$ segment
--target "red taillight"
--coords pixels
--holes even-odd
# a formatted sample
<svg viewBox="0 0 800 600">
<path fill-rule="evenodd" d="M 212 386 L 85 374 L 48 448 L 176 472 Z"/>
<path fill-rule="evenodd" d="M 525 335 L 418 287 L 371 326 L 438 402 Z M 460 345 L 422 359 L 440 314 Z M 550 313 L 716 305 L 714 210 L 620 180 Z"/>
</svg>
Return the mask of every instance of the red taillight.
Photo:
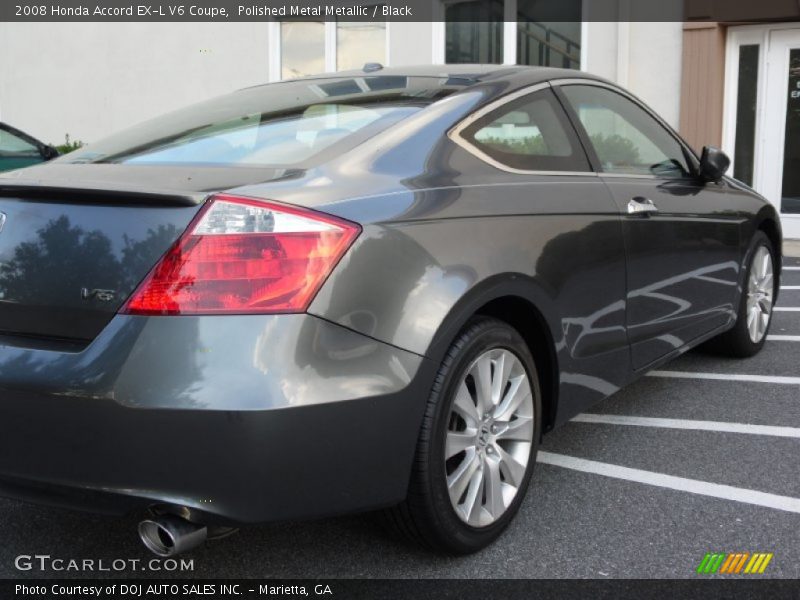
<svg viewBox="0 0 800 600">
<path fill-rule="evenodd" d="M 304 312 L 324 281 L 360 232 L 358 225 L 312 211 L 246 198 L 220 194 L 211 198 L 190 226 L 139 286 L 121 310 L 125 314 L 148 315 L 238 314 L 292 313 Z"/>
</svg>

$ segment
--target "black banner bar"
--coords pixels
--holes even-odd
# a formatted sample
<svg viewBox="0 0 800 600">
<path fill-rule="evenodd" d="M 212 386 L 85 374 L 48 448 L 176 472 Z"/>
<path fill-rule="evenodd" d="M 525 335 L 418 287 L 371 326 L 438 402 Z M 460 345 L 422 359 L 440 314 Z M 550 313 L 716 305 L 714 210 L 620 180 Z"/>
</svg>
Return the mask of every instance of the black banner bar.
<svg viewBox="0 0 800 600">
<path fill-rule="evenodd" d="M 362 600 L 435 600 L 453 599 L 464 600 L 557 600 L 612 599 L 661 600 L 665 598 L 741 599 L 768 598 L 772 600 L 797 599 L 800 594 L 800 582 L 789 580 L 762 580 L 744 576 L 737 579 L 649 580 L 331 580 L 319 579 L 297 580 L 89 580 L 0 580 L 0 596 L 3 600 L 32 599 L 93 599 L 111 600 L 141 598 L 164 599 L 232 599 L 251 600 L 269 598 L 304 598 Z"/>
<path fill-rule="evenodd" d="M 107 22 L 122 21 L 155 22 L 215 22 L 293 20 L 396 21 L 482 21 L 503 20 L 502 10 L 497 10 L 498 4 L 485 0 L 484 4 L 470 3 L 470 10 L 446 11 L 447 3 L 436 0 L 127 0 L 1 0 L 0 5 L 0 22 Z M 638 21 L 661 22 L 699 21 L 737 22 L 800 20 L 800 4 L 795 0 L 589 0 L 540 0 L 533 2 L 519 0 L 518 9 L 524 12 L 525 19 L 541 22 L 612 21 L 634 22 Z"/>
</svg>

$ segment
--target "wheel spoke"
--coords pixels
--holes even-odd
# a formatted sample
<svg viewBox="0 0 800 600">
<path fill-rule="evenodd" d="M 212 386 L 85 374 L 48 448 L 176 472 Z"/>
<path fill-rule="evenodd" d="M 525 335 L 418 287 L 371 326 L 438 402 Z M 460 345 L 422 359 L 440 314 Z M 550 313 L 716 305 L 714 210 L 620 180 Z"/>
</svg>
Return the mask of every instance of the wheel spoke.
<svg viewBox="0 0 800 600">
<path fill-rule="evenodd" d="M 759 325 L 758 330 L 758 338 L 760 339 L 765 333 L 767 329 L 769 322 L 769 313 L 765 313 L 767 312 L 761 314 L 758 320 Z"/>
<path fill-rule="evenodd" d="M 463 507 L 464 513 L 469 523 L 477 526 L 480 522 L 480 513 L 482 506 L 483 494 L 485 478 L 483 469 L 479 469 L 475 471 L 470 479 Z"/>
<path fill-rule="evenodd" d="M 500 472 L 500 465 L 498 461 L 489 459 L 485 463 L 485 467 L 484 472 L 486 503 L 485 507 L 493 519 L 500 517 L 506 510 L 506 506 L 502 488 L 503 484 Z"/>
<path fill-rule="evenodd" d="M 473 475 L 478 469 L 480 462 L 475 452 L 467 451 L 465 458 L 452 474 L 448 478 L 447 482 L 451 500 L 454 506 L 458 505 L 462 496 L 467 488 Z"/>
<path fill-rule="evenodd" d="M 532 417 L 518 416 L 515 419 L 509 422 L 506 428 L 496 435 L 496 440 L 502 440 L 531 442 L 533 437 L 533 421 Z"/>
<path fill-rule="evenodd" d="M 749 313 L 748 318 L 748 328 L 751 340 L 756 341 L 758 340 L 757 334 L 759 310 L 756 308 Z"/>
<path fill-rule="evenodd" d="M 506 480 L 515 487 L 520 487 L 526 471 L 526 466 L 519 462 L 501 447 L 499 445 L 495 447 L 499 454 L 500 458 L 500 468 Z"/>
<path fill-rule="evenodd" d="M 526 376 L 522 375 L 512 380 L 511 385 L 506 395 L 499 406 L 495 409 L 494 414 L 496 420 L 501 421 L 508 421 L 531 394 L 529 382 Z"/>
<path fill-rule="evenodd" d="M 460 432 L 448 431 L 446 436 L 445 459 L 448 459 L 470 448 L 474 450 L 476 441 L 475 438 L 477 430 L 468 428 L 467 430 Z"/>
<path fill-rule="evenodd" d="M 477 408 L 465 382 L 463 380 L 458 389 L 454 402 L 454 409 L 467 423 L 471 427 L 476 427 L 480 421 L 480 416 Z"/>
<path fill-rule="evenodd" d="M 490 409 L 492 405 L 491 396 L 491 390 L 492 381 L 491 372 L 492 362 L 488 354 L 487 354 L 478 359 L 471 372 L 475 385 L 477 405 L 478 412 L 481 416 L 487 413 Z"/>
<path fill-rule="evenodd" d="M 497 406 L 503 398 L 503 394 L 507 385 L 511 371 L 515 365 L 516 361 L 514 356 L 506 352 L 502 352 L 495 361 L 494 376 L 492 382 L 492 402 L 493 406 Z"/>
</svg>

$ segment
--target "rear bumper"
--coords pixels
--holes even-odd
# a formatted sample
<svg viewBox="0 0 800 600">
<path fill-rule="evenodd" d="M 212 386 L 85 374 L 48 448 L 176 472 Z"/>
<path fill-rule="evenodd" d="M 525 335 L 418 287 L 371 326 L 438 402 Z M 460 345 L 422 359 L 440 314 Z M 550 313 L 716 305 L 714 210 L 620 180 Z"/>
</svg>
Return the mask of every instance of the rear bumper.
<svg viewBox="0 0 800 600">
<path fill-rule="evenodd" d="M 310 315 L 145 318 L 118 316 L 84 352 L 65 353 L 0 345 L 0 494 L 36 501 L 119 514 L 164 502 L 202 512 L 210 522 L 253 522 L 329 515 L 391 505 L 404 497 L 431 373 L 427 360 Z"/>
</svg>

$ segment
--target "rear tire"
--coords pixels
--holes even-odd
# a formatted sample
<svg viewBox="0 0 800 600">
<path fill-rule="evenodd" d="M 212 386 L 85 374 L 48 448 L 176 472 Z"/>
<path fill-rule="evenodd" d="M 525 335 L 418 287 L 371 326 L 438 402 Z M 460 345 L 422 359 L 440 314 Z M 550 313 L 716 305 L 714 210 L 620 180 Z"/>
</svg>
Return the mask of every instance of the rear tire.
<svg viewBox="0 0 800 600">
<path fill-rule="evenodd" d="M 747 269 L 734 327 L 709 342 L 708 347 L 714 352 L 728 356 L 740 358 L 752 357 L 764 347 L 772 320 L 776 281 L 774 277 L 775 251 L 772 243 L 763 231 L 758 231 L 752 240 L 747 256 Z"/>
<path fill-rule="evenodd" d="M 418 441 L 407 499 L 389 513 L 395 528 L 417 542 L 438 551 L 455 554 L 468 554 L 484 548 L 498 537 L 511 522 L 524 498 L 535 462 L 541 428 L 541 397 L 535 363 L 522 337 L 508 324 L 494 318 L 476 317 L 467 324 L 449 349 L 437 374 L 427 405 Z"/>
</svg>

